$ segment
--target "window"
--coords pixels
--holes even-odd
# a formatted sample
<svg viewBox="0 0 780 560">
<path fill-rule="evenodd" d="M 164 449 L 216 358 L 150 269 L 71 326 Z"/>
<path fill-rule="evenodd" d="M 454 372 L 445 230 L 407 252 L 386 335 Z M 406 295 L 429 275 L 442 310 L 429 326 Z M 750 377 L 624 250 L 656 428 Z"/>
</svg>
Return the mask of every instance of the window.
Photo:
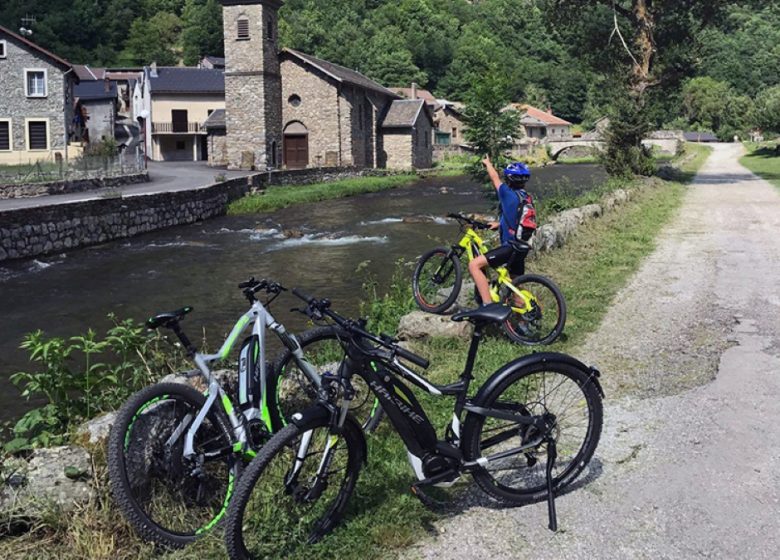
<svg viewBox="0 0 780 560">
<path fill-rule="evenodd" d="M 267 17 L 267 37 L 270 42 L 274 42 L 275 39 L 274 34 L 274 21 L 272 16 Z"/>
<path fill-rule="evenodd" d="M 293 107 L 298 107 L 301 105 L 302 101 L 301 97 L 296 94 L 292 94 L 288 99 L 288 103 Z"/>
<path fill-rule="evenodd" d="M 28 150 L 48 150 L 48 121 L 27 121 L 28 143 Z"/>
<path fill-rule="evenodd" d="M 46 84 L 47 80 L 47 70 L 38 70 L 36 69 L 30 70 L 25 69 L 25 88 L 27 97 L 47 97 L 47 91 Z"/>
<path fill-rule="evenodd" d="M 456 139 L 458 131 L 456 127 L 453 127 L 452 130 L 452 139 Z"/>
<path fill-rule="evenodd" d="M 0 59 L 5 59 L 7 56 L 7 44 L 5 40 L 0 40 Z"/>
<path fill-rule="evenodd" d="M 11 137 L 11 122 L 8 120 L 2 120 L 0 123 L 0 151 L 11 151 L 12 146 Z"/>
<path fill-rule="evenodd" d="M 172 110 L 172 133 L 188 133 L 188 110 Z"/>
<path fill-rule="evenodd" d="M 244 17 L 240 17 L 237 21 L 237 40 L 250 40 L 249 23 L 248 18 Z"/>
<path fill-rule="evenodd" d="M 276 168 L 277 166 L 277 142 L 273 141 L 271 145 L 271 161 L 270 163 L 272 168 Z"/>
</svg>

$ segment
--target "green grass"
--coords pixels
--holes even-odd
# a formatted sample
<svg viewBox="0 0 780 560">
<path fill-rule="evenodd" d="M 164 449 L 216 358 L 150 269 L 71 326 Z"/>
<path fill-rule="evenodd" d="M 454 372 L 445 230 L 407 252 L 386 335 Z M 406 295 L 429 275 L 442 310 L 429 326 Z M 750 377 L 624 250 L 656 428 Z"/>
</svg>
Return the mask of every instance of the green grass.
<svg viewBox="0 0 780 560">
<path fill-rule="evenodd" d="M 565 335 L 548 349 L 571 353 L 599 324 L 610 307 L 610 303 L 656 246 L 655 237 L 674 216 L 682 201 L 686 188 L 683 183 L 651 180 L 627 203 L 600 219 L 589 222 L 561 249 L 543 254 L 527 263 L 529 272 L 546 274 L 557 282 L 566 296 L 569 313 Z M 408 491 L 413 478 L 403 445 L 385 421 L 376 433 L 368 437 L 368 463 L 361 474 L 344 523 L 321 543 L 294 551 L 288 557 L 314 559 L 339 558 L 346 560 L 364 558 L 367 554 L 379 558 L 394 556 L 427 535 L 426 529 L 438 516 L 423 506 Z M 153 549 L 137 540 L 105 495 L 105 482 L 101 482 L 103 492 L 101 501 L 69 517 L 39 525 L 36 531 L 21 538 L 0 540 L 0 558 L 43 558 L 42 550 L 51 558 L 63 560 L 88 558 L 145 559 L 223 558 L 224 551 L 219 530 L 189 549 L 164 556 L 157 555 Z M 388 329 L 397 324 L 398 316 L 412 307 L 409 267 L 399 267 L 397 280 L 388 294 L 376 294 L 369 283 L 368 302 L 363 310 L 373 318 L 374 327 Z M 456 380 L 465 362 L 467 346 L 463 341 L 433 340 L 414 349 L 431 360 L 432 365 L 426 373 L 434 382 L 448 383 Z M 533 350 L 512 344 L 499 334 L 483 342 L 475 367 L 476 387 L 502 365 Z M 415 391 L 440 434 L 450 417 L 453 401 L 421 394 Z M 688 173 L 703 162 L 704 153 L 697 152 L 685 165 Z"/>
<path fill-rule="evenodd" d="M 591 155 L 576 157 L 567 157 L 562 155 L 556 160 L 558 164 L 596 164 L 600 162 L 599 156 L 595 154 Z"/>
<path fill-rule="evenodd" d="M 746 144 L 746 147 L 750 150 L 748 154 L 740 159 L 740 163 L 758 175 L 770 182 L 777 187 L 780 187 L 780 152 L 775 143 L 766 143 L 764 144 Z"/>
<path fill-rule="evenodd" d="M 265 212 L 287 207 L 294 204 L 308 202 L 314 202 L 380 191 L 407 185 L 418 179 L 416 174 L 409 173 L 399 175 L 362 177 L 331 182 L 299 186 L 271 186 L 262 194 L 250 195 L 235 201 L 228 206 L 228 214 L 232 215 Z"/>
</svg>

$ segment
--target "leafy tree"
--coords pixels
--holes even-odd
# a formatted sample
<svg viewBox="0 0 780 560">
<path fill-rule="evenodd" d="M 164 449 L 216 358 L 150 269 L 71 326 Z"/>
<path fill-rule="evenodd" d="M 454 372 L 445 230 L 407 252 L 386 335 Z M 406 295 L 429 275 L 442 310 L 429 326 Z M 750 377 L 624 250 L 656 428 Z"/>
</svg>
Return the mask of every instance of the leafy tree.
<svg viewBox="0 0 780 560">
<path fill-rule="evenodd" d="M 755 124 L 762 129 L 775 132 L 780 132 L 780 84 L 763 90 L 758 95 L 756 99 L 755 120 Z"/>
<path fill-rule="evenodd" d="M 224 56 L 224 39 L 222 19 L 222 6 L 215 0 L 187 0 L 183 11 L 181 36 L 184 64 L 189 65 L 196 65 L 205 55 Z"/>
<path fill-rule="evenodd" d="M 415 82 L 419 84 L 426 84 L 428 80 L 426 74 L 415 65 L 411 52 L 396 39 L 391 28 L 388 32 L 383 32 L 379 37 L 375 38 L 365 55 L 365 60 L 359 67 L 367 76 L 387 86 L 403 86 Z"/>
<path fill-rule="evenodd" d="M 120 58 L 124 65 L 143 65 L 155 62 L 159 65 L 164 66 L 174 65 L 179 61 L 179 56 L 174 47 L 178 42 L 181 26 L 181 21 L 176 15 L 162 11 L 150 20 L 136 19 L 131 26 L 128 39 Z"/>
<path fill-rule="evenodd" d="M 502 76 L 496 67 L 487 66 L 483 79 L 474 83 L 467 96 L 467 102 L 464 111 L 464 122 L 466 126 L 464 133 L 466 139 L 480 155 L 488 155 L 497 165 L 506 159 L 505 153 L 514 147 L 514 139 L 518 137 L 520 125 L 518 112 L 513 110 L 505 110 L 509 100 L 507 81 Z"/>
</svg>

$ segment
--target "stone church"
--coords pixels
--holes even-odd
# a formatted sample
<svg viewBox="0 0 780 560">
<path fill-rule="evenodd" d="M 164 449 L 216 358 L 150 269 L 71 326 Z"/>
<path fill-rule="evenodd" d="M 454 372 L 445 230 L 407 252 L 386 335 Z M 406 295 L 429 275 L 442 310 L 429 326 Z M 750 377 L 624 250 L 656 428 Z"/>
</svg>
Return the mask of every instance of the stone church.
<svg viewBox="0 0 780 560">
<path fill-rule="evenodd" d="M 210 161 L 227 165 L 231 169 L 245 169 L 329 167 L 391 168 L 402 169 L 432 167 L 433 117 L 423 100 L 406 100 L 358 72 L 292 49 L 279 50 L 278 12 L 283 0 L 221 0 L 223 5 L 225 53 L 225 115 L 213 115 L 206 124 L 209 131 Z"/>
</svg>

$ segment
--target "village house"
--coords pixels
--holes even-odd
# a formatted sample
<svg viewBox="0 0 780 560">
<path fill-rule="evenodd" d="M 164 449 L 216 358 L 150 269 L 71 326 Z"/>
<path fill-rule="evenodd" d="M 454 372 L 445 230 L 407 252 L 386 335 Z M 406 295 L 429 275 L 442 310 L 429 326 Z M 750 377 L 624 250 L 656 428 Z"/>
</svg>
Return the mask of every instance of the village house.
<svg viewBox="0 0 780 560">
<path fill-rule="evenodd" d="M 219 117 L 208 123 L 209 134 L 215 136 L 207 141 L 218 153 L 210 154 L 209 160 L 227 162 L 229 168 L 258 169 L 285 167 L 289 169 L 345 166 L 406 168 L 430 164 L 432 148 L 432 125 L 428 111 L 416 111 L 412 116 L 398 95 L 358 72 L 292 49 L 279 50 L 278 41 L 278 10 L 284 3 L 280 0 L 222 0 L 225 47 L 225 92 L 224 141 Z M 393 121 L 386 122 L 387 115 L 393 115 Z M 422 139 L 420 129 L 428 136 Z"/>
<path fill-rule="evenodd" d="M 433 115 L 433 139 L 434 151 L 441 147 L 458 146 L 464 142 L 464 134 L 465 126 L 463 120 L 463 104 L 436 98 L 431 92 L 425 89 L 420 89 L 416 83 L 412 83 L 410 88 L 402 87 L 391 88 L 393 92 L 407 99 L 423 99 Z"/>
<path fill-rule="evenodd" d="M 105 77 L 101 80 L 82 81 L 74 87 L 74 94 L 76 105 L 74 123 L 74 139 L 87 143 L 104 141 L 115 137 L 115 129 L 117 118 L 117 110 L 118 96 L 116 83 Z"/>
<path fill-rule="evenodd" d="M 68 140 L 72 125 L 74 105 L 74 86 L 78 81 L 72 65 L 67 61 L 40 47 L 28 39 L 0 26 L 0 164 L 25 164 L 38 161 L 55 161 L 79 155 L 81 151 L 74 147 L 68 153 Z"/>
<path fill-rule="evenodd" d="M 204 123 L 213 112 L 225 108 L 225 86 L 224 75 L 221 70 L 183 67 L 158 67 L 153 64 L 144 68 L 140 79 L 135 85 L 133 113 L 139 124 L 144 141 L 146 157 L 154 161 L 205 161 L 209 159 L 208 138 Z"/>
<path fill-rule="evenodd" d="M 509 106 L 519 112 L 521 116 L 520 121 L 525 137 L 529 139 L 546 140 L 566 140 L 572 138 L 571 129 L 573 125 L 569 122 L 554 115 L 551 108 L 545 111 L 529 105 L 516 103 Z"/>
</svg>

